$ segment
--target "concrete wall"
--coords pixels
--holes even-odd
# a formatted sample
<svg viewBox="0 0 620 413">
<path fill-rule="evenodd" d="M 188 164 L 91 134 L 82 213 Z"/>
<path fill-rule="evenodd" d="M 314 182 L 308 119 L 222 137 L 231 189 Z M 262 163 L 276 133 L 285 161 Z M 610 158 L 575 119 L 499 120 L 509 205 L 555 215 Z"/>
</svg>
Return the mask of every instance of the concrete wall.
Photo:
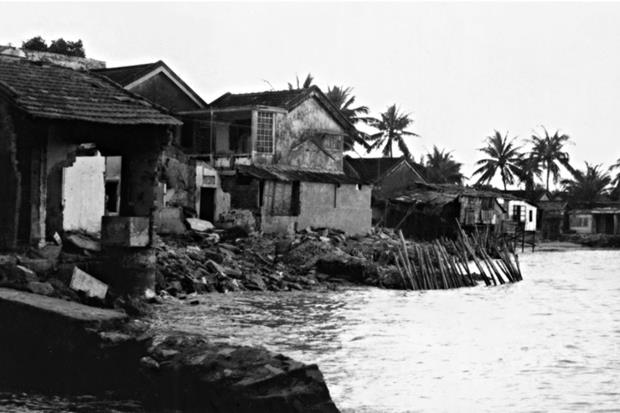
<svg viewBox="0 0 620 413">
<path fill-rule="evenodd" d="M 222 186 L 221 178 L 217 170 L 207 164 L 206 162 L 198 161 L 196 168 L 196 186 L 198 191 L 202 188 L 215 188 L 215 210 L 214 214 L 217 221 L 221 214 L 227 213 L 231 207 L 231 194 L 223 191 Z M 196 196 L 196 211 L 200 212 L 200 197 L 198 193 Z"/>
<path fill-rule="evenodd" d="M 17 228 L 19 201 L 20 194 L 19 190 L 21 178 L 17 166 L 17 152 L 16 135 L 13 129 L 13 123 L 5 105 L 0 105 L 0 175 L 2 182 L 0 186 L 0 249 L 15 248 L 17 240 Z"/>
<path fill-rule="evenodd" d="M 512 219 L 513 211 L 514 206 L 520 206 L 525 212 L 519 220 L 521 222 L 525 222 L 525 231 L 535 231 L 537 227 L 537 208 L 530 204 L 524 201 L 518 200 L 508 200 L 508 214 Z"/>
<path fill-rule="evenodd" d="M 328 170 L 333 171 L 342 171 L 342 148 L 344 131 L 325 109 L 314 98 L 307 100 L 287 114 L 276 117 L 276 128 L 275 163 L 305 168 Z M 308 138 L 321 136 L 317 131 L 343 135 L 339 137 L 330 136 L 317 140 L 329 154 L 329 156 Z M 338 139 L 340 149 L 329 148 L 324 139 Z"/>
<path fill-rule="evenodd" d="M 76 157 L 73 166 L 64 168 L 63 201 L 64 206 L 63 215 L 63 227 L 64 231 L 79 230 L 100 234 L 101 229 L 101 219 L 105 212 L 105 185 L 104 181 L 105 165 L 105 157 L 98 154 L 97 156 Z"/>
<path fill-rule="evenodd" d="M 306 227 L 328 227 L 342 230 L 349 234 L 365 234 L 371 229 L 371 186 L 344 185 L 338 186 L 333 184 L 301 182 L 300 187 L 300 212 L 298 216 L 279 216 L 270 214 L 267 194 L 273 191 L 274 182 L 269 181 L 265 183 L 264 197 L 264 205 L 261 212 L 262 230 L 268 233 L 300 230 Z"/>
</svg>

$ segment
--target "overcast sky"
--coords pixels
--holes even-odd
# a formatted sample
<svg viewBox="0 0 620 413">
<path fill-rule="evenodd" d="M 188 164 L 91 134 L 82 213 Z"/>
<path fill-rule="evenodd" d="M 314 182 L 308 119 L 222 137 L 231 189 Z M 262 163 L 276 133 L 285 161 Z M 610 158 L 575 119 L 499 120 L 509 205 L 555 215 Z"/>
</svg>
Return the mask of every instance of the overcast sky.
<svg viewBox="0 0 620 413">
<path fill-rule="evenodd" d="M 285 88 L 288 82 L 311 71 L 322 90 L 329 85 L 353 86 L 359 103 L 369 106 L 375 116 L 393 102 L 414 116 L 413 130 L 422 136 L 410 145 L 417 159 L 434 145 L 453 151 L 455 159 L 464 163 L 464 172 L 471 174 L 482 140 L 496 129 L 527 139 L 539 124 L 570 135 L 575 144 L 567 148 L 576 167 L 583 167 L 583 161 L 608 165 L 620 157 L 620 145 L 617 137 L 620 103 L 620 4 L 604 3 L 290 3 L 58 3 L 0 3 L 0 44 L 20 45 L 22 40 L 38 35 L 47 38 L 83 39 L 87 56 L 106 61 L 109 67 L 163 60 L 208 102 L 223 93 L 269 90 L 268 80 L 276 89 Z"/>
</svg>

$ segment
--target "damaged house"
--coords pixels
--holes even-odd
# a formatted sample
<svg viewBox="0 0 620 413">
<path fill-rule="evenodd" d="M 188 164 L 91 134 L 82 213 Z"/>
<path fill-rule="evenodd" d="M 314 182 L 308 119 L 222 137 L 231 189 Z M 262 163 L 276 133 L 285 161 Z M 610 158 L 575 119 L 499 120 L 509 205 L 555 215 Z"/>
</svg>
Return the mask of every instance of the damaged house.
<svg viewBox="0 0 620 413">
<path fill-rule="evenodd" d="M 407 189 L 391 197 L 387 203 L 386 210 L 386 226 L 397 229 L 401 229 L 406 236 L 421 239 L 433 239 L 444 236 L 452 237 L 457 233 L 459 225 L 467 229 L 501 231 L 502 223 L 506 216 L 506 209 L 501 195 L 495 192 L 478 190 L 471 188 L 445 184 L 420 184 L 413 188 Z"/>
<path fill-rule="evenodd" d="M 172 141 L 161 154 L 161 162 L 158 193 L 159 207 L 155 215 L 155 229 L 161 233 L 180 233 L 186 230 L 183 220 L 184 210 L 190 214 L 198 214 L 200 205 L 199 197 L 202 185 L 209 185 L 209 179 L 204 179 L 205 173 L 203 165 L 193 157 L 193 148 L 182 148 L 181 143 L 181 128 L 177 128 Z M 179 112 L 203 109 L 207 107 L 207 103 L 177 74 L 162 60 L 156 62 L 127 66 L 97 69 L 92 71 L 117 83 L 127 90 L 137 94 L 166 109 L 175 115 Z M 215 178 L 216 171 L 212 169 L 205 174 Z"/>
<path fill-rule="evenodd" d="M 13 249 L 18 243 L 42 246 L 56 234 L 71 230 L 83 230 L 102 233 L 102 242 L 119 247 L 149 247 L 151 240 L 150 228 L 152 213 L 157 206 L 158 174 L 162 150 L 167 146 L 180 122 L 141 97 L 127 91 L 104 77 L 43 62 L 33 62 L 23 58 L 0 56 L 0 174 L 3 184 L 0 189 L 0 247 Z M 116 173 L 108 180 L 116 182 L 118 198 L 106 198 L 106 168 L 108 157 L 114 157 Z M 114 214 L 106 214 L 106 206 L 115 210 Z"/>
<path fill-rule="evenodd" d="M 355 234 L 367 232 L 371 227 L 370 185 L 364 185 L 360 179 L 345 175 L 343 167 L 343 144 L 345 135 L 354 133 L 354 128 L 317 86 L 305 89 L 239 94 L 226 93 L 211 103 L 207 109 L 182 112 L 185 125 L 181 138 L 181 145 L 199 161 L 204 182 L 198 198 L 198 210 L 201 218 L 209 220 L 242 222 L 268 232 L 289 232 L 309 227 L 331 227 Z M 215 176 L 210 173 L 213 168 L 218 172 Z"/>
</svg>

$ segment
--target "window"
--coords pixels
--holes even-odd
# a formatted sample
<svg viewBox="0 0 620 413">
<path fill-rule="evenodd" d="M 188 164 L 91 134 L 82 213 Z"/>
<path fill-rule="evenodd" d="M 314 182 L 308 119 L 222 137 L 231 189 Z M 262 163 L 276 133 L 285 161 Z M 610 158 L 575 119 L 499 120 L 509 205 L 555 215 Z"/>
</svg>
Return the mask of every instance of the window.
<svg viewBox="0 0 620 413">
<path fill-rule="evenodd" d="M 267 112 L 260 112 L 259 110 L 258 115 L 257 123 L 256 144 L 256 151 L 260 153 L 273 153 L 274 133 L 274 127 L 273 123 L 274 119 L 273 113 Z"/>
<path fill-rule="evenodd" d="M 529 222 L 533 222 L 533 212 L 531 209 L 529 212 Z"/>
</svg>

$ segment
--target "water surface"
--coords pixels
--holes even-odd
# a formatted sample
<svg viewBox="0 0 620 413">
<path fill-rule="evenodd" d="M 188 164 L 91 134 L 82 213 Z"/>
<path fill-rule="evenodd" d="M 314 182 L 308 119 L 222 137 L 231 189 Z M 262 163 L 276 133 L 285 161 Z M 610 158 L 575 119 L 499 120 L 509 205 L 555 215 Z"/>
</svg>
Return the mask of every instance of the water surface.
<svg viewBox="0 0 620 413">
<path fill-rule="evenodd" d="M 308 363 L 317 363 L 323 372 L 336 404 L 345 412 L 552 412 L 620 411 L 620 251 L 579 250 L 562 252 L 540 252 L 521 256 L 524 281 L 511 285 L 442 291 L 410 292 L 357 288 L 338 292 L 254 293 L 201 296 L 199 305 L 166 305 L 159 307 L 154 329 L 163 331 L 176 330 L 204 334 L 213 339 L 248 345 L 260 345 Z M 65 399 L 38 398 L 36 407 L 23 406 L 26 396 L 13 395 L 12 403 L 0 394 L 0 408 L 22 402 L 20 411 L 84 411 L 95 401 L 79 403 L 79 409 Z M 113 411 L 140 411 L 138 407 L 130 405 L 108 407 Z M 63 404 L 74 407 L 63 409 L 53 408 Z"/>
</svg>

